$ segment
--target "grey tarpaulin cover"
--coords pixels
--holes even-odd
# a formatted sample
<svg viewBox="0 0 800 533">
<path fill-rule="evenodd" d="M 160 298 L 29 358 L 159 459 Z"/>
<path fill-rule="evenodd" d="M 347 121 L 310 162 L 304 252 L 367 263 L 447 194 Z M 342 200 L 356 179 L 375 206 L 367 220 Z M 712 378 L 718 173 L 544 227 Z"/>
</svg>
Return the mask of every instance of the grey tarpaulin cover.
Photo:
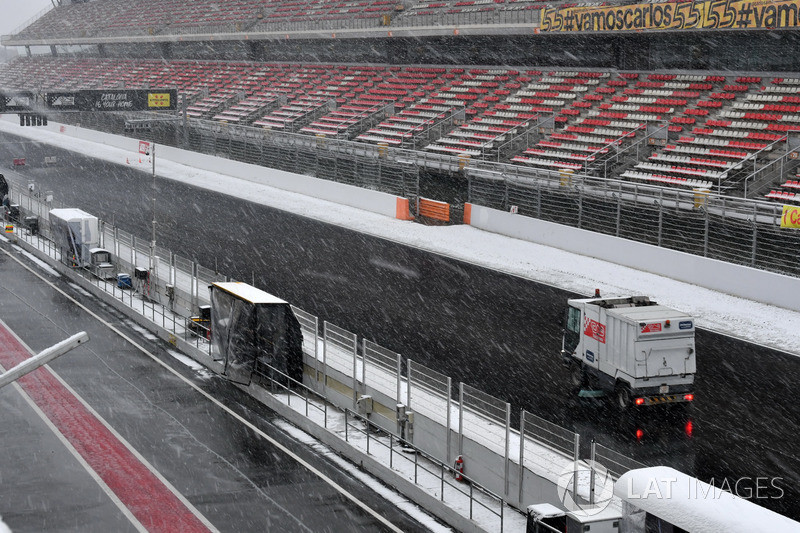
<svg viewBox="0 0 800 533">
<path fill-rule="evenodd" d="M 302 381 L 303 362 L 302 345 L 302 334 L 299 323 L 288 303 L 259 289 L 240 282 L 229 282 L 211 284 L 211 332 L 214 358 L 224 360 L 226 374 L 235 379 L 248 381 L 257 363 L 269 365 L 297 381 Z"/>
</svg>

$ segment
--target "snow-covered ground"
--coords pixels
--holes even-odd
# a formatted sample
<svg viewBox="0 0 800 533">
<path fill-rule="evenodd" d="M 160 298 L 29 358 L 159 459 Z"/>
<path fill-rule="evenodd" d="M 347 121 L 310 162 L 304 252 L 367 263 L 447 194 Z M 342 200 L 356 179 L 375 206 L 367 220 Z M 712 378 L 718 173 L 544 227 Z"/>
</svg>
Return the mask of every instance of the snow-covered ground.
<svg viewBox="0 0 800 533">
<path fill-rule="evenodd" d="M 216 191 L 225 190 L 231 195 L 365 233 L 583 294 L 591 295 L 597 287 L 606 295 L 644 294 L 664 305 L 679 309 L 696 317 L 699 326 L 800 355 L 800 313 L 740 298 L 611 263 L 516 239 L 482 231 L 470 226 L 426 226 L 383 216 L 216 173 L 196 169 L 159 158 L 156 163 L 157 176 Z M 12 122 L 0 121 L 0 131 L 23 136 L 120 164 L 136 167 L 147 173 L 151 172 L 151 162 L 140 154 L 38 128 L 22 128 Z M 748 283 L 745 278 L 738 283 Z"/>
</svg>

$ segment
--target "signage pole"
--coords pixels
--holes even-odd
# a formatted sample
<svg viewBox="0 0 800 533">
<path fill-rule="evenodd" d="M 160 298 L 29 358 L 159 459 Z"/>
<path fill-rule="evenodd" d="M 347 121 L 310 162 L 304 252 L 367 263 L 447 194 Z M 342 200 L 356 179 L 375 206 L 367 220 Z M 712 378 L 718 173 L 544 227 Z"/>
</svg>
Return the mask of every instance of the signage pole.
<svg viewBox="0 0 800 533">
<path fill-rule="evenodd" d="M 151 277 L 154 273 L 155 263 L 156 229 L 156 191 L 155 148 L 155 144 L 154 141 L 151 145 L 150 149 L 152 164 L 152 175 L 153 181 L 152 185 L 153 201 L 152 215 L 153 213 L 152 224 L 152 237 L 150 247 L 150 263 Z"/>
</svg>

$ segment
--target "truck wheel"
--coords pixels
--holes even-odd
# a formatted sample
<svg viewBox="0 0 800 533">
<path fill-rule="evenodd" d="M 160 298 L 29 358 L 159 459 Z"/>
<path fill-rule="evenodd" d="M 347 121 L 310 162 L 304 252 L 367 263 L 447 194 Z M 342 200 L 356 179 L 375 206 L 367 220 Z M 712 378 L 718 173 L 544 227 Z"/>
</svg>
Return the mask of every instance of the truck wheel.
<svg viewBox="0 0 800 533">
<path fill-rule="evenodd" d="M 582 366 L 578 363 L 572 363 L 570 366 L 570 379 L 571 383 L 574 387 L 579 389 L 584 387 L 587 381 Z"/>
<path fill-rule="evenodd" d="M 631 392 L 629 386 L 625 384 L 618 384 L 616 389 L 616 393 L 617 405 L 621 410 L 625 410 L 629 408 L 631 403 Z"/>
</svg>

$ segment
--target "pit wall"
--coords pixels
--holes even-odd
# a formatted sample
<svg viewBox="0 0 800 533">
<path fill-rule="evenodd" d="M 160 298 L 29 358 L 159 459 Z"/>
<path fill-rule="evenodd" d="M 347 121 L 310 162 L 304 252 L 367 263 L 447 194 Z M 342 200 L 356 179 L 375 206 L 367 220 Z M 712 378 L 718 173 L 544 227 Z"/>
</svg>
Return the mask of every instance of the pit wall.
<svg viewBox="0 0 800 533">
<path fill-rule="evenodd" d="M 408 200 L 390 194 L 325 180 L 208 155 L 159 144 L 156 148 L 156 166 L 161 159 L 198 169 L 221 174 L 331 202 L 402 220 L 411 220 Z M 46 130 L 79 139 L 103 144 L 124 150 L 133 154 L 139 154 L 139 140 L 80 127 L 51 122 L 46 126 L 31 128 L 19 128 L 19 132 L 13 133 L 23 136 L 31 130 Z M 7 115 L 2 119 L 7 122 L 16 122 L 16 115 Z"/>
<path fill-rule="evenodd" d="M 668 249 L 553 223 L 520 215 L 472 204 L 465 204 L 465 223 L 479 229 L 606 261 L 738 297 L 784 308 L 794 311 L 800 311 L 800 300 L 796 296 L 800 291 L 800 279 Z"/>
</svg>

